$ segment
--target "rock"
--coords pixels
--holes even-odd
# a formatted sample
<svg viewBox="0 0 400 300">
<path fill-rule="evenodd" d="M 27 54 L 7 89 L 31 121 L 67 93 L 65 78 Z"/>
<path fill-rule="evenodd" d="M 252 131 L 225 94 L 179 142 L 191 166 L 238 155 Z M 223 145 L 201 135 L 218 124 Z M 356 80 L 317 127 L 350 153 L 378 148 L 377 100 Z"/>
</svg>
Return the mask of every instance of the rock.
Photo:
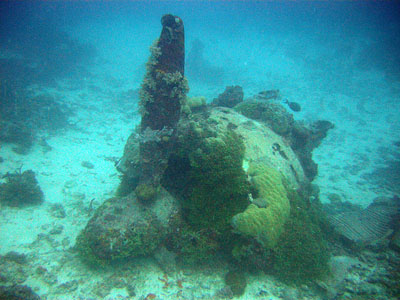
<svg viewBox="0 0 400 300">
<path fill-rule="evenodd" d="M 228 272 L 225 276 L 225 283 L 231 290 L 234 296 L 240 296 L 244 294 L 247 283 L 244 273 L 238 270 L 233 270 Z"/>
<path fill-rule="evenodd" d="M 71 293 L 79 288 L 79 284 L 77 280 L 70 280 L 72 281 L 67 281 L 55 287 L 55 293 L 58 294 L 66 294 Z"/>
<path fill-rule="evenodd" d="M 136 133 L 134 133 L 129 136 L 124 148 L 124 152 L 122 157 L 119 161 L 116 166 L 117 170 L 124 174 L 123 182 L 120 184 L 122 185 L 125 179 L 126 183 L 132 182 L 136 182 L 138 179 L 140 174 L 139 155 L 139 135 Z M 133 190 L 132 188 L 128 193 Z M 124 192 L 123 194 L 127 195 Z"/>
<path fill-rule="evenodd" d="M 81 166 L 86 168 L 89 169 L 93 169 L 94 167 L 95 166 L 91 163 L 87 161 L 82 161 L 81 164 Z"/>
<path fill-rule="evenodd" d="M 297 155 L 300 161 L 306 175 L 311 182 L 314 179 L 318 172 L 316 163 L 312 159 L 312 151 L 319 146 L 322 140 L 326 137 L 327 133 L 330 129 L 334 128 L 334 126 L 330 121 L 319 120 L 315 122 L 307 125 L 302 122 L 298 121 L 294 123 L 292 128 L 291 133 L 287 138 L 289 142 L 291 147 Z"/>
<path fill-rule="evenodd" d="M 57 276 L 54 274 L 48 271 L 45 267 L 41 266 L 38 266 L 35 271 L 36 271 L 36 274 L 46 283 L 50 285 L 54 285 L 55 284 L 58 282 Z"/>
<path fill-rule="evenodd" d="M 32 128 L 25 123 L 27 123 L 20 120 L 16 121 L 6 121 L 0 120 L 0 141 L 8 143 L 12 143 L 17 146 L 12 148 L 15 153 L 25 155 L 29 152 L 34 142 L 35 134 Z M 21 99 L 25 99 L 22 96 Z M 15 97 L 12 98 L 15 99 Z"/>
<path fill-rule="evenodd" d="M 14 252 L 9 252 L 4 256 L 0 256 L 0 282 L 8 284 L 8 285 L 19 284 L 23 283 L 28 277 L 29 271 L 29 267 L 26 263 L 26 260 L 24 255 Z"/>
<path fill-rule="evenodd" d="M 400 229 L 397 229 L 393 234 L 390 239 L 390 243 L 389 244 L 390 248 L 398 252 L 400 252 Z"/>
<path fill-rule="evenodd" d="M 238 112 L 247 117 L 254 120 L 259 121 L 265 124 L 269 127 L 276 133 L 282 136 L 286 136 L 290 134 L 292 128 L 294 123 L 294 119 L 292 114 L 288 113 L 286 109 L 282 105 L 277 103 L 261 101 L 247 100 L 235 106 L 234 109 Z"/>
<path fill-rule="evenodd" d="M 23 285 L 16 285 L 12 286 L 0 286 L 0 299 L 3 300 L 40 300 L 40 298 L 35 292 L 34 293 L 30 287 Z"/>
<path fill-rule="evenodd" d="M 64 226 L 60 224 L 56 225 L 49 231 L 49 234 L 53 235 L 57 235 L 62 233 L 64 228 Z"/>
<path fill-rule="evenodd" d="M 257 99 L 265 101 L 272 100 L 276 100 L 280 98 L 281 97 L 280 92 L 277 88 L 276 90 L 266 90 L 259 92 L 256 96 L 255 94 L 254 98 Z"/>
<path fill-rule="evenodd" d="M 335 256 L 330 259 L 329 264 L 332 276 L 332 284 L 333 282 L 336 286 L 337 285 L 343 282 L 348 274 L 349 271 L 352 267 L 361 263 L 360 261 L 354 258 L 346 256 Z"/>
<path fill-rule="evenodd" d="M 225 107 L 232 108 L 236 105 L 242 102 L 243 102 L 243 97 L 244 95 L 242 87 L 238 86 L 229 86 L 227 87 L 226 87 L 225 91 L 212 101 L 212 105 L 215 106 Z"/>
<path fill-rule="evenodd" d="M 97 210 L 84 229 L 78 236 L 76 242 L 76 247 L 83 259 L 90 264 L 105 265 L 113 261 L 140 256 L 151 255 L 167 235 L 169 231 L 168 225 L 170 220 L 177 212 L 177 205 L 175 199 L 167 192 L 162 188 L 153 203 L 145 206 L 138 201 L 134 193 L 126 197 L 113 198 L 105 201 Z"/>
<path fill-rule="evenodd" d="M 234 297 L 233 293 L 230 287 L 228 286 L 226 286 L 216 291 L 214 297 L 211 299 L 233 299 Z"/>
<path fill-rule="evenodd" d="M 160 267 L 164 272 L 170 276 L 171 276 L 178 271 L 176 259 L 177 255 L 176 254 L 172 252 L 167 250 L 164 246 L 157 248 L 154 254 L 154 257 Z"/>
<path fill-rule="evenodd" d="M 66 217 L 66 213 L 64 208 L 62 204 L 58 203 L 55 203 L 50 205 L 49 211 L 52 216 L 56 218 L 61 218 L 61 219 Z"/>
<path fill-rule="evenodd" d="M 284 289 L 281 296 L 284 300 L 295 300 L 299 299 L 299 292 L 294 288 L 288 287 Z"/>
<path fill-rule="evenodd" d="M 6 253 L 3 257 L 5 260 L 14 262 L 18 264 L 25 264 L 27 263 L 27 259 L 25 254 L 16 252 L 15 251 L 11 251 L 11 252 Z"/>
</svg>

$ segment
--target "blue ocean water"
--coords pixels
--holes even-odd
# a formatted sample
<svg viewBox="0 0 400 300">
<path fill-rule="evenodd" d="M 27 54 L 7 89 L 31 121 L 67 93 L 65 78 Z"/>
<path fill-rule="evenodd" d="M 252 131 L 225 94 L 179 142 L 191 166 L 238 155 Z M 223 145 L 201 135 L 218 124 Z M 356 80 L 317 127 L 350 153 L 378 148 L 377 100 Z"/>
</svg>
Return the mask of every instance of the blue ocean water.
<svg viewBox="0 0 400 300">
<path fill-rule="evenodd" d="M 208 269 L 201 272 L 183 271 L 172 280 L 170 289 L 164 288 L 163 273 L 152 263 L 141 258 L 132 274 L 120 276 L 110 268 L 103 274 L 86 269 L 69 250 L 73 248 L 75 238 L 92 216 L 91 212 L 114 194 L 120 180 L 114 166 L 122 156 L 125 142 L 140 120 L 138 105 L 140 88 L 144 77 L 152 43 L 160 36 L 162 15 L 169 13 L 181 17 L 185 28 L 185 76 L 188 80 L 190 97 L 204 96 L 209 104 L 229 86 L 242 86 L 245 101 L 263 91 L 279 90 L 280 98 L 274 101 L 283 105 L 301 124 L 311 124 L 318 120 L 328 120 L 336 126 L 313 152 L 313 159 L 318 165 L 318 174 L 313 182 L 319 186 L 319 197 L 322 203 L 329 204 L 336 199 L 365 209 L 379 197 L 394 199 L 400 192 L 400 6 L 398 1 L 194 1 L 1 1 L 0 7 L 0 150 L 2 183 L 6 182 L 8 173 L 33 169 L 44 194 L 45 202 L 37 213 L 35 208 L 16 209 L 1 205 L 0 252 L 4 268 L 17 269 L 5 255 L 13 251 L 26 255 L 35 274 L 17 276 L 1 273 L 5 287 L 16 283 L 29 285 L 45 299 L 82 299 L 153 299 L 152 294 L 159 299 L 229 299 L 230 295 L 223 295 L 224 281 L 221 269 Z M 340 285 L 310 284 L 308 290 L 293 291 L 267 276 L 248 275 L 248 286 L 242 299 L 396 299 L 394 291 L 383 288 L 378 279 L 377 288 L 366 284 L 371 265 L 376 264 L 378 250 L 369 248 L 376 252 L 364 261 L 354 253 L 338 253 L 361 261 L 346 261 L 347 270 L 364 269 L 363 278 L 353 282 L 366 288 L 361 291 L 351 290 L 346 298 Z M 294 112 L 284 103 L 284 99 L 301 105 L 301 111 Z M 381 267 L 387 269 L 392 280 L 399 269 L 388 263 Z M 339 292 L 330 298 L 320 291 L 331 288 Z M 137 284 L 117 284 L 127 279 L 137 278 Z M 383 252 L 389 256 L 398 263 L 398 252 Z M 57 226 L 63 227 L 60 234 L 48 233 Z M 177 282 L 182 279 L 185 290 Z"/>
</svg>

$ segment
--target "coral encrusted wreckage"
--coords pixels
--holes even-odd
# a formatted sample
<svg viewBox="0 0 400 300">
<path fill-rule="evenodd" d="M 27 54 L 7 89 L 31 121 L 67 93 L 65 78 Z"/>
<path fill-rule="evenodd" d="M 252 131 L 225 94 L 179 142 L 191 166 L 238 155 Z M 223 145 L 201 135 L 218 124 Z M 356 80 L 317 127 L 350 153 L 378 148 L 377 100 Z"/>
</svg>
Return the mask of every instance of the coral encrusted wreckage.
<svg viewBox="0 0 400 300">
<path fill-rule="evenodd" d="M 235 296 L 244 293 L 247 284 L 243 274 L 256 270 L 271 274 L 289 284 L 315 281 L 329 275 L 330 244 L 333 229 L 325 215 L 318 197 L 318 188 L 311 183 L 318 171 L 311 154 L 334 124 L 321 120 L 309 125 L 295 119 L 282 105 L 269 103 L 257 98 L 242 101 L 243 90 L 238 86 L 227 88 L 238 92 L 232 93 L 226 92 L 210 105 L 202 98 L 187 98 L 188 84 L 184 76 L 184 27 L 181 18 L 165 14 L 161 19 L 162 31 L 152 48 L 140 94 L 141 123 L 127 140 L 123 156 L 116 167 L 123 175 L 116 196 L 105 201 L 96 211 L 77 239 L 76 248 L 83 260 L 93 266 L 104 266 L 141 256 L 155 257 L 163 270 L 174 270 L 200 263 L 209 263 L 216 259 L 222 260 L 229 266 L 226 275 L 227 286 Z M 173 257 L 168 266 L 163 265 L 160 253 L 165 257 Z M 234 286 L 240 283 L 240 289 Z"/>
</svg>

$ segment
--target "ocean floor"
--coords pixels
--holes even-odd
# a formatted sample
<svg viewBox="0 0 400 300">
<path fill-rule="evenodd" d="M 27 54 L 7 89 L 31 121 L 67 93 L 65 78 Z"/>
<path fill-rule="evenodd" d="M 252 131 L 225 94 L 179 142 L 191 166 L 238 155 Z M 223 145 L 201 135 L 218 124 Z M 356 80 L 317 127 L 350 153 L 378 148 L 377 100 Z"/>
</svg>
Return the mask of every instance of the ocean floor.
<svg viewBox="0 0 400 300">
<path fill-rule="evenodd" d="M 173 276 L 166 276 L 154 259 L 135 259 L 121 266 L 114 266 L 100 271 L 91 269 L 84 265 L 73 250 L 76 236 L 86 224 L 95 210 L 104 200 L 113 196 L 119 183 L 119 174 L 114 165 L 121 156 L 126 140 L 140 119 L 134 99 L 140 83 L 133 87 L 127 86 L 113 78 L 100 77 L 89 79 L 77 86 L 68 82 L 60 83 L 58 87 L 42 91 L 61 99 L 76 112 L 70 119 L 70 127 L 53 135 L 43 132 L 42 136 L 51 148 L 49 152 L 37 142 L 27 156 L 13 153 L 11 144 L 1 144 L 0 155 L 4 160 L 0 165 L 0 175 L 17 170 L 33 170 L 45 195 L 45 202 L 41 205 L 22 208 L 0 207 L 0 256 L 14 250 L 26 257 L 26 263 L 19 265 L 11 260 L 8 271 L 17 282 L 28 285 L 45 299 L 152 299 L 152 294 L 158 299 L 224 299 L 224 276 L 227 266 L 222 262 L 216 261 L 213 268 L 201 266 L 191 269 L 183 269 Z M 281 92 L 290 95 L 292 100 L 302 104 L 304 110 L 294 117 L 308 121 L 320 119 L 328 120 L 334 123 L 335 127 L 314 152 L 314 160 L 319 164 L 319 174 L 315 181 L 320 188 L 321 202 L 328 203 L 331 194 L 338 194 L 342 200 L 366 206 L 377 196 L 392 196 L 391 192 L 380 186 L 372 184 L 367 175 L 382 164 L 382 153 L 389 150 L 393 142 L 398 140 L 400 131 L 398 116 L 400 95 L 387 87 L 383 78 L 378 78 L 381 85 L 362 92 L 355 85 L 354 92 L 311 90 L 311 82 L 296 86 L 297 94 L 293 90 L 293 83 L 282 81 Z M 239 299 L 325 299 L 309 287 L 291 288 L 264 274 L 248 274 L 246 293 Z M 376 264 L 375 255 L 370 253 L 370 258 L 350 264 L 353 268 L 347 275 L 353 280 L 354 285 L 360 284 L 369 264 Z M 203 91 L 194 85 L 191 95 L 205 95 L 209 101 L 223 91 L 224 86 Z M 259 83 L 251 87 L 243 86 L 246 98 L 263 90 L 277 87 Z"/>
</svg>

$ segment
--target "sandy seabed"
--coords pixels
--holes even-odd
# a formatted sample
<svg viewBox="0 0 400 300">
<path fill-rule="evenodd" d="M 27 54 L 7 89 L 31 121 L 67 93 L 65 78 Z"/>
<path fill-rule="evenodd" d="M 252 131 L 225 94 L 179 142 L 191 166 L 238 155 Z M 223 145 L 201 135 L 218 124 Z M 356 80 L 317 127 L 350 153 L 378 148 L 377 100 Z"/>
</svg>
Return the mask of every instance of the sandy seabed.
<svg viewBox="0 0 400 300">
<path fill-rule="evenodd" d="M 20 208 L 0 207 L 0 256 L 12 251 L 25 254 L 29 263 L 27 280 L 23 283 L 31 287 L 45 299 L 144 299 L 150 294 L 156 295 L 158 299 L 213 299 L 224 286 L 225 263 L 217 261 L 214 267 L 198 267 L 182 270 L 174 276 L 167 277 L 152 258 L 135 259 L 122 266 L 115 266 L 101 270 L 92 270 L 82 263 L 73 249 L 76 236 L 89 220 L 92 213 L 104 200 L 113 196 L 119 183 L 119 174 L 114 165 L 122 155 L 126 140 L 140 119 L 135 103 L 118 102 L 119 88 L 105 90 L 105 82 L 88 82 L 80 89 L 69 89 L 67 84 L 43 91 L 64 100 L 76 112 L 70 119 L 71 127 L 55 134 L 41 133 L 53 150 L 47 152 L 37 142 L 28 155 L 18 155 L 12 151 L 13 145 L 3 144 L 0 149 L 0 156 L 5 160 L 0 165 L 2 175 L 20 168 L 34 171 L 45 196 L 45 202 L 38 206 Z M 367 206 L 375 197 L 391 195 L 388 191 L 367 181 L 366 175 L 381 163 L 378 149 L 390 146 L 399 136 L 399 128 L 396 110 L 388 108 L 387 103 L 400 103 L 381 81 L 383 86 L 376 86 L 356 97 L 369 97 L 368 103 L 360 109 L 358 99 L 339 93 L 311 91 L 306 84 L 296 86 L 298 93 L 287 92 L 292 94 L 291 100 L 300 102 L 304 110 L 295 118 L 309 120 L 325 119 L 335 123 L 335 127 L 314 153 L 314 160 L 319 164 L 319 174 L 315 181 L 321 189 L 321 202 L 328 202 L 328 194 L 337 194 L 344 200 Z M 240 299 L 280 299 L 287 287 L 265 274 L 249 275 L 246 292 Z M 193 87 L 192 93 L 205 95 L 210 100 L 223 90 L 211 89 L 201 92 L 201 88 Z M 269 87 L 260 83 L 252 89 L 244 88 L 247 97 Z M 294 85 L 289 83 L 280 87 L 283 93 L 292 89 Z M 93 167 L 84 166 L 81 162 L 90 162 Z M 321 299 L 311 295 L 308 299 Z"/>
</svg>

